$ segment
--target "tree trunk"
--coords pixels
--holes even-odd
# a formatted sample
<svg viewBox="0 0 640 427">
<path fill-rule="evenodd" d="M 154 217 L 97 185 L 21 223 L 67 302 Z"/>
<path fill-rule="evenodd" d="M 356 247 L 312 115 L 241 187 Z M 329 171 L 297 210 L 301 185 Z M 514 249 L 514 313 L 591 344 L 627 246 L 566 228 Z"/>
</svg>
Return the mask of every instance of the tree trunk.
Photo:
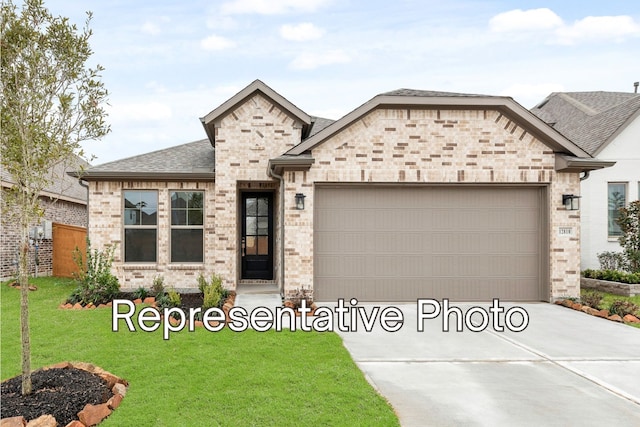
<svg viewBox="0 0 640 427">
<path fill-rule="evenodd" d="M 30 362 L 30 343 L 29 320 L 28 291 L 29 293 L 28 272 L 28 253 L 29 249 L 28 226 L 22 226 L 22 234 L 20 247 L 19 264 L 19 280 L 21 297 L 20 302 L 21 347 L 22 351 L 22 395 L 29 395 L 32 391 L 31 371 Z"/>
</svg>

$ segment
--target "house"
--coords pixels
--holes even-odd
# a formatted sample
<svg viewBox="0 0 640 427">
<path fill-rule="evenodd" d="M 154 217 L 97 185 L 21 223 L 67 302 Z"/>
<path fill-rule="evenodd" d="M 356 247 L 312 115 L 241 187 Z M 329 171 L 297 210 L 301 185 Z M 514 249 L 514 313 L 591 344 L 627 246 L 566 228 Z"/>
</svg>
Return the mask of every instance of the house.
<svg viewBox="0 0 640 427">
<path fill-rule="evenodd" d="M 125 289 L 149 287 L 157 274 L 177 288 L 195 288 L 197 275 L 220 274 L 230 290 L 248 284 L 278 285 L 285 297 L 301 289 L 311 290 L 317 302 L 356 297 L 359 301 L 413 301 L 420 297 L 478 300 L 546 301 L 565 296 L 578 296 L 580 273 L 580 213 L 564 208 L 563 197 L 578 194 L 581 174 L 607 166 L 508 97 L 501 97 L 403 89 L 378 95 L 336 121 L 312 117 L 258 79 L 202 118 L 206 139 L 90 168 L 82 177 L 89 182 L 89 235 L 95 248 L 117 244 L 114 272 Z"/>
<path fill-rule="evenodd" d="M 580 92 L 552 93 L 531 111 L 540 118 L 596 159 L 615 162 L 614 166 L 583 175 L 580 185 L 581 205 L 581 269 L 598 269 L 600 266 L 597 255 L 609 251 L 618 252 L 622 250 L 618 242 L 621 231 L 616 221 L 618 209 L 640 198 L 640 94 L 630 93 L 595 91 L 597 92 Z"/>
<path fill-rule="evenodd" d="M 29 254 L 29 274 L 41 276 L 56 275 L 69 276 L 73 263 L 72 251 L 76 244 L 80 246 L 84 246 L 88 216 L 87 211 L 88 189 L 76 178 L 71 177 L 67 173 L 77 168 L 79 163 L 85 168 L 89 164 L 74 157 L 74 165 L 60 164 L 51 169 L 52 184 L 40 194 L 40 204 L 44 211 L 43 223 L 34 225 L 42 226 L 40 235 L 33 239 Z M 17 277 L 18 255 L 20 236 L 15 217 L 17 211 L 10 209 L 2 214 L 0 241 L 0 281 Z M 11 175 L 4 168 L 0 168 L 0 182 L 2 194 L 14 185 Z M 60 238 L 54 243 L 54 234 Z M 36 257 L 36 244 L 38 245 Z"/>
</svg>

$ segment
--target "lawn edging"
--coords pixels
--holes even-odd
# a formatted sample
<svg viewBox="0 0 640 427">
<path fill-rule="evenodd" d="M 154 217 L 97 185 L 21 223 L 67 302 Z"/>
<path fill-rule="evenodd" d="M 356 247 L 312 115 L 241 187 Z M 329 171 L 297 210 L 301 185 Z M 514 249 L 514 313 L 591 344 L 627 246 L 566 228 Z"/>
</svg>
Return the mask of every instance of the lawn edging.
<svg viewBox="0 0 640 427">
<path fill-rule="evenodd" d="M 579 311 L 591 315 L 613 321 L 621 323 L 640 323 L 640 319 L 633 315 L 628 314 L 623 317 L 617 314 L 610 315 L 609 310 L 605 309 L 601 310 L 582 304 L 571 299 L 563 299 L 555 301 L 555 304 L 559 305 Z"/>
<path fill-rule="evenodd" d="M 586 289 L 592 289 L 608 293 L 629 297 L 640 295 L 640 284 L 632 284 L 596 279 L 581 277 L 581 288 Z"/>
</svg>

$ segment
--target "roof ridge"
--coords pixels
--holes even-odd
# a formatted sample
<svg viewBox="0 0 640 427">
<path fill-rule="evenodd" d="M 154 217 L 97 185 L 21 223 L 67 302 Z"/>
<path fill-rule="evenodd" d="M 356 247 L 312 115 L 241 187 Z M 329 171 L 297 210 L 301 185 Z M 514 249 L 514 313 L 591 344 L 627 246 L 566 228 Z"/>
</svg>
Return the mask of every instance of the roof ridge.
<svg viewBox="0 0 640 427">
<path fill-rule="evenodd" d="M 570 104 L 582 111 L 584 113 L 590 116 L 593 116 L 599 113 L 599 112 L 583 103 L 571 96 L 566 92 L 560 92 L 557 94 Z M 581 93 L 586 93 L 585 91 Z"/>
</svg>

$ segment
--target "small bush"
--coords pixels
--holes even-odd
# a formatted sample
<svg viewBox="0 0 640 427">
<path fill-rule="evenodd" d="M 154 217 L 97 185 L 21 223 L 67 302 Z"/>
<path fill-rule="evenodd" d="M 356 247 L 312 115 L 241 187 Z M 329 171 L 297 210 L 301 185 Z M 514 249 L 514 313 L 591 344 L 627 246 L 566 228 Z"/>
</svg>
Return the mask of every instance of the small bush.
<svg viewBox="0 0 640 427">
<path fill-rule="evenodd" d="M 155 276 L 152 283 L 152 289 L 151 287 L 154 296 L 157 297 L 161 296 L 165 293 L 164 278 L 163 276 L 159 275 L 160 276 Z"/>
<path fill-rule="evenodd" d="M 166 293 L 162 293 L 164 294 L 156 295 L 156 307 L 162 310 L 166 308 L 171 308 L 173 307 L 171 301 Z"/>
<path fill-rule="evenodd" d="M 221 308 L 229 294 L 228 290 L 223 287 L 222 284 L 223 280 L 221 276 L 213 274 L 209 282 L 208 283 L 201 273 L 197 279 L 198 283 L 198 288 L 203 295 L 203 308 L 204 310 L 215 307 Z"/>
<path fill-rule="evenodd" d="M 179 307 L 181 304 L 181 299 L 180 295 L 176 290 L 172 288 L 166 294 L 171 304 L 171 307 Z"/>
<path fill-rule="evenodd" d="M 75 279 L 78 285 L 69 298 L 67 302 L 76 303 L 78 302 L 84 305 L 91 303 L 96 305 L 110 302 L 119 293 L 120 287 L 118 280 L 111 272 L 114 256 L 115 246 L 109 247 L 101 251 L 91 249 L 90 239 L 87 240 L 85 257 L 77 247 L 73 253 L 73 258 L 78 268 L 78 273 L 75 273 Z"/>
<path fill-rule="evenodd" d="M 599 292 L 593 291 L 587 291 L 589 292 L 584 292 L 581 296 L 582 303 L 593 308 L 600 309 L 600 305 L 602 301 L 603 297 Z"/>
<path fill-rule="evenodd" d="M 624 254 L 617 252 L 610 252 L 608 251 L 597 254 L 600 265 L 601 270 L 621 270 L 624 268 L 625 262 Z"/>
<path fill-rule="evenodd" d="M 305 301 L 308 308 L 313 302 L 313 291 L 310 289 L 301 288 L 296 290 L 290 294 L 289 299 L 294 305 L 296 309 L 301 308 L 303 299 Z"/>
<path fill-rule="evenodd" d="M 639 311 L 640 307 L 632 302 L 627 300 L 615 300 L 611 305 L 609 309 L 610 314 L 618 314 L 621 318 L 628 314 L 634 315 Z"/>
<path fill-rule="evenodd" d="M 205 311 L 210 308 L 219 307 L 222 297 L 219 291 L 216 287 L 212 286 L 205 286 L 203 294 L 203 307 L 202 307 Z"/>
<path fill-rule="evenodd" d="M 133 292 L 133 295 L 135 299 L 139 299 L 144 300 L 148 295 L 149 297 L 149 291 L 145 288 L 141 286 Z"/>
</svg>

